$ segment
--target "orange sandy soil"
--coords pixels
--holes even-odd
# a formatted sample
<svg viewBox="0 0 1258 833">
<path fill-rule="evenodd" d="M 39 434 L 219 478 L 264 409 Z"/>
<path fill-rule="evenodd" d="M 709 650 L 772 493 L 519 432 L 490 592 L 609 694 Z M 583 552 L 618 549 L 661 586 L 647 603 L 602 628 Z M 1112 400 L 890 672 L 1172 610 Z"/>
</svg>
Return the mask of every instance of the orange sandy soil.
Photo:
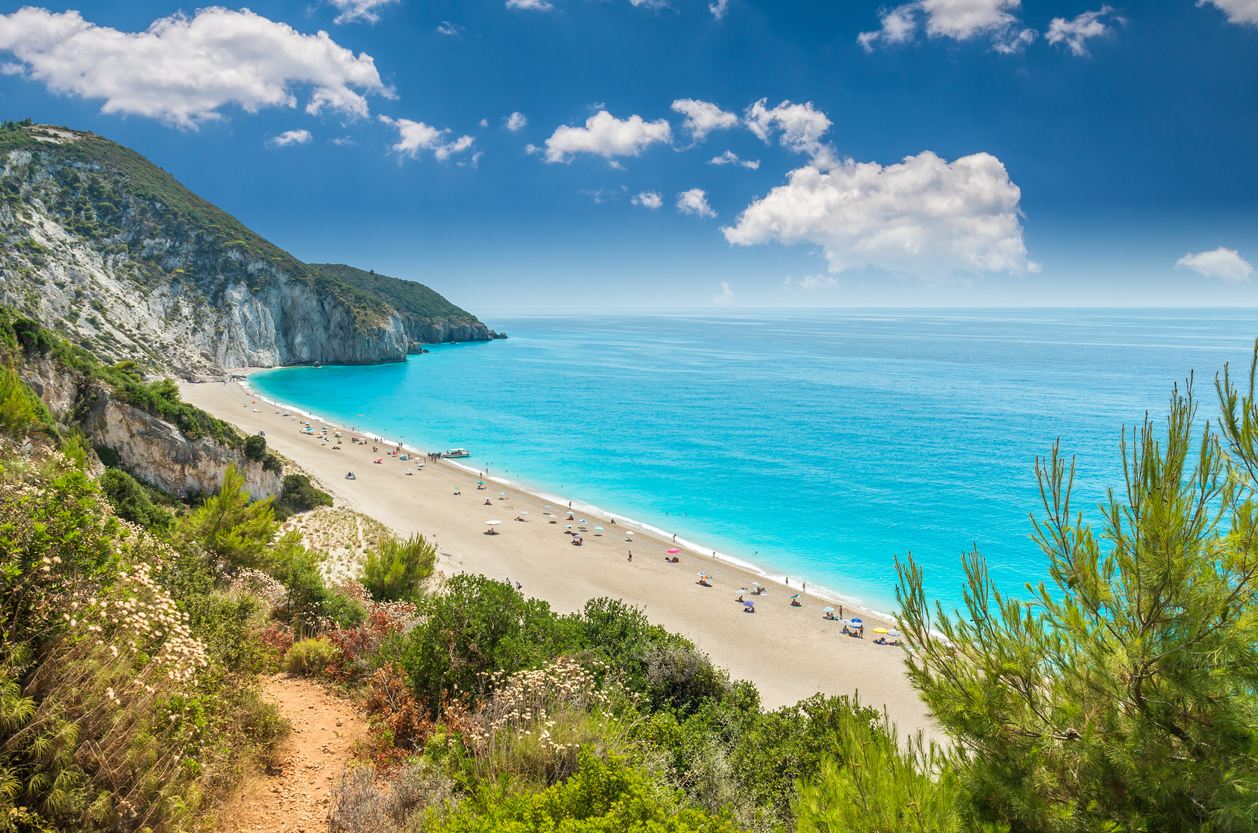
<svg viewBox="0 0 1258 833">
<path fill-rule="evenodd" d="M 348 700 L 339 698 L 309 679 L 282 674 L 263 678 L 264 697 L 276 705 L 293 727 L 291 736 L 278 751 L 266 772 L 245 785 L 237 796 L 220 812 L 219 829 L 225 833 L 311 833 L 327 830 L 333 787 L 356 741 L 366 737 L 366 724 L 360 709 Z"/>
</svg>

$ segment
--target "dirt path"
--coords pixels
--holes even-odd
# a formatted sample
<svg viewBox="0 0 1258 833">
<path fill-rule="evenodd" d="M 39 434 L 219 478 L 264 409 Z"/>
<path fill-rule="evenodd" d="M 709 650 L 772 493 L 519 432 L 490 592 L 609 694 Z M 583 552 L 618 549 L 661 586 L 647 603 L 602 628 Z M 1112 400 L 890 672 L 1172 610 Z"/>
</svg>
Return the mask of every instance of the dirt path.
<svg viewBox="0 0 1258 833">
<path fill-rule="evenodd" d="M 237 800 L 223 810 L 221 821 L 223 833 L 313 833 L 326 830 L 332 789 L 355 741 L 365 737 L 365 722 L 360 712 L 348 701 L 332 696 L 320 685 L 308 679 L 280 674 L 263 678 L 264 695 L 292 725 L 293 733 L 276 755 L 274 766 L 244 789 Z"/>
</svg>

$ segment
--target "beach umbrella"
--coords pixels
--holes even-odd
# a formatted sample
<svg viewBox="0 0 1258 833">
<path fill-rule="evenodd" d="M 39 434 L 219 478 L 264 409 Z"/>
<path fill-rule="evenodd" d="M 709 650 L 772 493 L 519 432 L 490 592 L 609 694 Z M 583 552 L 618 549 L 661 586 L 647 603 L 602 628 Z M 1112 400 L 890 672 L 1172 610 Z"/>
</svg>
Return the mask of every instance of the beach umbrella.
<svg viewBox="0 0 1258 833">
<path fill-rule="evenodd" d="M 681 551 L 677 548 L 671 548 L 666 551 L 671 554 L 679 553 Z"/>
<path fill-rule="evenodd" d="M 798 593 L 792 595 L 792 598 L 798 598 L 802 595 Z"/>
<path fill-rule="evenodd" d="M 484 481 L 478 481 L 478 485 L 484 485 Z"/>
<path fill-rule="evenodd" d="M 831 607 L 825 607 L 824 609 L 823 607 L 823 612 L 833 612 L 835 608 Z"/>
<path fill-rule="evenodd" d="M 521 511 L 517 513 L 519 514 L 518 515 L 526 515 L 530 514 L 526 511 Z"/>
<path fill-rule="evenodd" d="M 502 492 L 499 493 L 500 496 L 504 496 L 506 494 Z"/>
<path fill-rule="evenodd" d="M 485 522 L 491 529 L 492 532 L 494 527 L 501 524 L 501 520 L 489 520 Z"/>
<path fill-rule="evenodd" d="M 755 606 L 754 605 L 754 601 L 750 601 L 744 600 L 742 604 L 746 607 L 750 608 Z"/>
<path fill-rule="evenodd" d="M 629 530 L 624 533 L 629 536 L 630 536 L 634 535 L 634 531 L 630 530 Z"/>
<path fill-rule="evenodd" d="M 572 525 L 566 525 L 565 528 L 568 529 L 572 529 Z"/>
<path fill-rule="evenodd" d="M 850 623 L 854 625 L 859 626 L 863 625 L 862 619 L 858 618 L 851 618 Z"/>
<path fill-rule="evenodd" d="M 704 572 L 700 572 L 696 574 L 702 578 L 708 578 L 712 577 L 708 573 Z"/>
<path fill-rule="evenodd" d="M 597 531 L 603 531 L 603 528 L 600 526 L 596 526 L 593 528 Z"/>
<path fill-rule="evenodd" d="M 887 634 L 889 633 L 888 629 L 884 628 L 874 628 L 872 633 L 879 634 Z"/>
<path fill-rule="evenodd" d="M 894 637 L 898 637 L 902 634 L 897 630 L 891 629 L 887 631 L 887 635 Z"/>
</svg>

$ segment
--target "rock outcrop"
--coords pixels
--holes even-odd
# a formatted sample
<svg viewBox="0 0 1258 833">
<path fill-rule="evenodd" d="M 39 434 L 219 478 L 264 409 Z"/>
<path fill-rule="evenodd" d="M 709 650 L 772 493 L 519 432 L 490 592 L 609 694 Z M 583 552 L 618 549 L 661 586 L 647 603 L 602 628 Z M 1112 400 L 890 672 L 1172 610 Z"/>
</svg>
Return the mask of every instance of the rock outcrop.
<svg viewBox="0 0 1258 833">
<path fill-rule="evenodd" d="M 107 385 L 69 370 L 59 369 L 47 358 L 25 364 L 20 371 L 21 376 L 62 424 L 76 423 L 94 446 L 109 448 L 117 454 L 122 468 L 134 476 L 173 494 L 182 495 L 198 492 L 209 494 L 219 491 L 226 469 L 233 464 L 244 474 L 246 487 L 253 498 L 259 499 L 280 494 L 282 487 L 282 473 L 264 468 L 261 463 L 247 459 L 241 450 L 210 438 L 190 439 L 175 425 L 134 406 L 116 399 Z"/>
</svg>

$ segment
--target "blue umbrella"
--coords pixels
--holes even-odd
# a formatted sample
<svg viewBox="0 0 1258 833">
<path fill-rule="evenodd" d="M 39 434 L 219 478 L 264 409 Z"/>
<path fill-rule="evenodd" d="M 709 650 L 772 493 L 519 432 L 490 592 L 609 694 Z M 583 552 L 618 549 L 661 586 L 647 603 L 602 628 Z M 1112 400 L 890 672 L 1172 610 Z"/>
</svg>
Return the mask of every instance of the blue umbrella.
<svg viewBox="0 0 1258 833">
<path fill-rule="evenodd" d="M 849 621 L 855 625 L 862 625 L 863 623 L 861 619 L 859 618 L 853 618 Z"/>
<path fill-rule="evenodd" d="M 750 608 L 754 606 L 754 601 L 743 601 L 743 605 Z"/>
</svg>

